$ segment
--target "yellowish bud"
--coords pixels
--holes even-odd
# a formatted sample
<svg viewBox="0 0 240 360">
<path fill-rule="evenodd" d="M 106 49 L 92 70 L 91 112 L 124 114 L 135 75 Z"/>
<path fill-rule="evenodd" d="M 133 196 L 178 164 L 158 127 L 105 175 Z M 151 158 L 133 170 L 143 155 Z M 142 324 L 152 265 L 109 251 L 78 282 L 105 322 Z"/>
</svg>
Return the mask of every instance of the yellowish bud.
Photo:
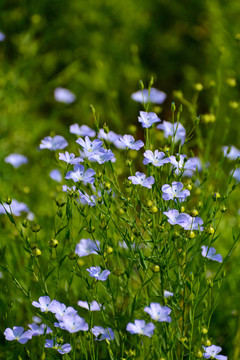
<svg viewBox="0 0 240 360">
<path fill-rule="evenodd" d="M 41 250 L 37 248 L 34 248 L 32 251 L 34 256 L 38 257 L 41 256 Z"/>
<path fill-rule="evenodd" d="M 156 206 L 152 206 L 149 210 L 149 212 L 154 214 L 155 213 L 159 210 L 158 209 Z"/>
<path fill-rule="evenodd" d="M 229 86 L 234 87 L 238 84 L 237 83 L 236 78 L 230 77 L 231 78 L 227 78 L 226 81 Z"/>
<path fill-rule="evenodd" d="M 195 209 L 194 208 L 191 212 L 191 214 L 194 218 L 195 217 L 200 213 Z"/>
<path fill-rule="evenodd" d="M 107 254 L 109 255 L 113 252 L 113 248 L 109 246 L 107 246 Z"/>
<path fill-rule="evenodd" d="M 189 184 L 188 183 L 187 188 L 190 192 L 192 190 L 192 186 L 193 185 Z"/>
<path fill-rule="evenodd" d="M 125 213 L 123 209 L 121 207 L 119 210 L 119 214 L 122 215 Z"/>
<path fill-rule="evenodd" d="M 220 198 L 221 197 L 220 193 L 217 192 L 213 194 L 213 200 L 216 200 Z"/>
<path fill-rule="evenodd" d="M 195 90 L 199 92 L 203 90 L 203 85 L 200 83 L 196 83 L 194 86 Z"/>
<path fill-rule="evenodd" d="M 152 271 L 156 273 L 160 271 L 160 266 L 159 265 L 155 265 L 152 267 Z"/>
<path fill-rule="evenodd" d="M 56 248 L 58 245 L 58 240 L 56 239 L 51 239 L 49 242 L 49 246 L 52 248 Z"/>
<path fill-rule="evenodd" d="M 77 262 L 79 266 L 83 266 L 85 264 L 84 260 L 80 259 L 78 259 Z"/>
<path fill-rule="evenodd" d="M 205 342 L 205 346 L 211 346 L 211 342 L 208 338 Z"/>
<path fill-rule="evenodd" d="M 153 201 L 149 200 L 147 200 L 146 204 L 147 205 L 145 206 L 149 208 L 153 206 Z"/>
<path fill-rule="evenodd" d="M 201 359 L 203 355 L 202 351 L 200 350 L 196 353 L 196 357 Z"/>
<path fill-rule="evenodd" d="M 202 334 L 206 335 L 208 333 L 208 329 L 205 327 L 203 327 L 202 330 Z"/>
<path fill-rule="evenodd" d="M 229 107 L 231 107 L 233 109 L 237 109 L 239 107 L 239 103 L 235 101 L 230 101 L 229 103 Z"/>
<path fill-rule="evenodd" d="M 195 238 L 196 235 L 195 235 L 194 231 L 190 231 L 189 236 L 190 240 L 191 239 Z"/>
<path fill-rule="evenodd" d="M 215 231 L 213 227 L 211 225 L 210 227 L 206 229 L 206 231 L 209 235 L 213 235 Z"/>
<path fill-rule="evenodd" d="M 180 209 L 182 213 L 185 211 L 185 207 L 183 206 L 181 206 L 181 209 Z"/>
</svg>

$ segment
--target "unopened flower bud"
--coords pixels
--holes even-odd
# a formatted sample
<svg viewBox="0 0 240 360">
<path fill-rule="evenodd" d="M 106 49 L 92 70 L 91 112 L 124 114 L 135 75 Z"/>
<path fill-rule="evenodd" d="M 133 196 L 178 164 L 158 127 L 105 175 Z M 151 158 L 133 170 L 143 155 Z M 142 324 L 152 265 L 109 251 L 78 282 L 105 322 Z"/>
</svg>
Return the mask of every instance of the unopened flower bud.
<svg viewBox="0 0 240 360">
<path fill-rule="evenodd" d="M 119 214 L 122 215 L 125 213 L 124 209 L 122 208 L 119 209 Z"/>
<path fill-rule="evenodd" d="M 189 236 L 190 240 L 191 239 L 195 238 L 196 235 L 195 235 L 194 231 L 190 231 Z"/>
<path fill-rule="evenodd" d="M 202 331 L 201 329 L 202 333 L 202 334 L 206 335 L 208 333 L 208 329 L 206 327 L 202 327 Z"/>
<path fill-rule="evenodd" d="M 108 182 L 104 183 L 104 189 L 106 190 L 110 190 L 111 186 L 112 185 Z"/>
<path fill-rule="evenodd" d="M 212 288 L 213 287 L 213 283 L 212 279 L 207 279 L 207 285 Z"/>
<path fill-rule="evenodd" d="M 103 128 L 106 134 L 107 133 L 109 132 L 109 128 L 106 123 L 103 124 Z"/>
<path fill-rule="evenodd" d="M 149 200 L 147 200 L 146 203 L 146 207 L 150 208 L 151 207 L 153 206 L 153 201 Z"/>
<path fill-rule="evenodd" d="M 239 103 L 235 101 L 230 101 L 229 103 L 229 107 L 233 109 L 237 109 L 239 107 Z"/>
<path fill-rule="evenodd" d="M 98 170 L 96 173 L 95 177 L 98 179 L 100 179 L 102 176 L 102 172 Z"/>
<path fill-rule="evenodd" d="M 12 199 L 8 196 L 6 197 L 4 202 L 8 205 L 11 205 L 12 201 Z"/>
<path fill-rule="evenodd" d="M 57 200 L 56 198 L 56 205 L 59 207 L 63 207 L 65 205 L 65 201 L 64 201 L 61 199 Z"/>
<path fill-rule="evenodd" d="M 213 227 L 211 226 L 207 228 L 206 227 L 206 231 L 209 235 L 213 235 L 215 231 Z"/>
<path fill-rule="evenodd" d="M 221 197 L 221 195 L 217 192 L 213 194 L 213 200 L 216 201 L 217 199 Z"/>
<path fill-rule="evenodd" d="M 181 100 L 183 98 L 183 94 L 182 91 L 178 90 L 174 90 L 173 92 L 173 96 L 177 99 Z"/>
<path fill-rule="evenodd" d="M 22 223 L 22 226 L 25 228 L 27 228 L 29 224 L 29 221 L 25 219 L 24 219 Z"/>
<path fill-rule="evenodd" d="M 49 242 L 49 247 L 54 248 L 56 248 L 58 245 L 58 240 L 56 239 L 51 239 Z"/>
<path fill-rule="evenodd" d="M 237 83 L 236 78 L 230 77 L 232 78 L 227 78 L 226 81 L 229 86 L 234 87 L 238 84 Z"/>
<path fill-rule="evenodd" d="M 227 209 L 225 205 L 221 205 L 220 210 L 222 211 L 220 212 L 224 212 L 223 213 L 227 211 Z"/>
<path fill-rule="evenodd" d="M 192 189 L 192 184 L 188 184 L 187 187 L 187 188 L 190 192 Z"/>
<path fill-rule="evenodd" d="M 156 273 L 159 272 L 160 272 L 160 266 L 159 265 L 155 265 L 152 267 L 152 271 Z"/>
<path fill-rule="evenodd" d="M 153 207 L 149 208 L 149 212 L 153 214 L 157 212 L 158 210 L 159 209 L 155 206 L 151 206 Z"/>
<path fill-rule="evenodd" d="M 113 248 L 109 246 L 107 246 L 107 254 L 109 255 L 113 252 Z"/>
<path fill-rule="evenodd" d="M 126 188 L 129 188 L 131 186 L 132 182 L 130 180 L 126 179 L 125 179 L 123 183 Z"/>
<path fill-rule="evenodd" d="M 208 338 L 205 342 L 205 346 L 211 346 L 211 342 Z"/>
<path fill-rule="evenodd" d="M 36 249 L 35 247 L 32 251 L 33 255 L 37 257 L 41 256 L 41 250 L 40 249 L 36 247 Z"/>
<path fill-rule="evenodd" d="M 137 127 L 134 125 L 132 124 L 128 126 L 128 132 L 131 134 L 135 134 L 137 130 Z"/>
<path fill-rule="evenodd" d="M 175 112 L 176 108 L 175 104 L 173 101 L 171 104 L 171 111 L 174 112 Z"/>
<path fill-rule="evenodd" d="M 126 166 L 131 167 L 132 165 L 132 160 L 127 159 L 126 162 Z"/>
<path fill-rule="evenodd" d="M 191 216 L 194 217 L 195 217 L 200 213 L 195 209 L 194 208 L 191 212 Z"/>
<path fill-rule="evenodd" d="M 202 359 L 203 354 L 201 350 L 200 350 L 196 353 L 196 357 Z"/>
<path fill-rule="evenodd" d="M 200 83 L 196 83 L 194 86 L 195 90 L 199 92 L 201 92 L 203 89 L 203 85 Z"/>
<path fill-rule="evenodd" d="M 185 210 L 185 207 L 183 206 L 181 206 L 180 210 L 182 214 Z"/>
<path fill-rule="evenodd" d="M 31 226 L 31 230 L 34 232 L 39 232 L 41 228 L 40 225 L 39 225 L 35 223 L 34 222 Z"/>
</svg>

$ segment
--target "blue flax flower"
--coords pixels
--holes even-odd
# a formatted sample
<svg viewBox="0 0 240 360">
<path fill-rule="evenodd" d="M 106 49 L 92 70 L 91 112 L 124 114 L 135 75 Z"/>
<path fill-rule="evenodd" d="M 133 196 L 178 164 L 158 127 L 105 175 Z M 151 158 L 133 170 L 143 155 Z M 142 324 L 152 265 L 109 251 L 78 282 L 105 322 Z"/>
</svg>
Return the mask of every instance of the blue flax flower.
<svg viewBox="0 0 240 360">
<path fill-rule="evenodd" d="M 39 149 L 48 149 L 53 151 L 56 150 L 61 150 L 68 146 L 68 142 L 65 139 L 65 138 L 59 135 L 55 135 L 57 136 L 51 137 L 49 136 L 44 138 L 41 142 L 39 147 L 41 148 Z"/>
<path fill-rule="evenodd" d="M 96 133 L 95 130 L 92 129 L 86 125 L 79 126 L 77 123 L 70 126 L 70 133 L 75 134 L 79 136 L 86 137 L 84 136 L 95 137 Z"/>
<path fill-rule="evenodd" d="M 150 337 L 152 336 L 154 331 L 155 327 L 153 323 L 150 323 L 146 324 L 144 320 L 135 320 L 134 323 L 128 323 L 126 329 L 126 330 L 132 334 L 137 334 L 144 335 Z"/>
<path fill-rule="evenodd" d="M 140 116 L 138 117 L 138 121 L 141 123 L 143 128 L 147 128 L 151 127 L 154 123 L 162 121 L 158 118 L 158 116 L 153 112 L 149 112 L 140 111 Z"/>
<path fill-rule="evenodd" d="M 168 222 L 172 225 L 179 225 L 185 229 L 186 230 L 198 230 L 202 231 L 203 229 L 204 228 L 200 225 L 203 225 L 203 220 L 199 217 L 191 217 L 190 215 L 183 213 L 179 213 L 179 211 L 175 209 L 167 211 L 164 212 L 164 213 L 168 218 Z"/>
<path fill-rule="evenodd" d="M 9 163 L 15 168 L 17 168 L 24 164 L 28 163 L 28 158 L 25 156 L 20 154 L 14 153 L 9 155 L 3 160 L 7 163 Z"/>
<path fill-rule="evenodd" d="M 92 169 L 87 169 L 85 172 L 85 169 L 83 165 L 80 165 L 78 164 L 74 166 L 74 171 L 70 171 L 66 173 L 65 179 L 71 179 L 75 182 L 84 181 L 82 182 L 94 184 L 94 179 L 95 171 Z"/>
<path fill-rule="evenodd" d="M 96 251 L 100 251 L 100 242 L 97 240 L 94 241 L 90 239 L 81 239 L 79 243 L 76 245 L 75 252 L 79 257 L 82 257 L 87 256 L 91 254 L 96 254 L 97 256 L 98 252 Z"/>
<path fill-rule="evenodd" d="M 24 331 L 24 329 L 25 328 L 21 327 L 14 326 L 13 329 L 9 328 L 5 329 L 4 333 L 6 340 L 11 341 L 15 340 L 22 344 L 24 344 L 29 340 L 32 338 L 32 334 L 31 330 Z"/>
<path fill-rule="evenodd" d="M 158 125 L 157 128 L 164 131 L 164 137 L 167 138 L 170 136 L 175 143 L 179 141 L 181 141 L 182 146 L 184 142 L 186 137 L 186 131 L 182 124 L 180 123 L 172 123 L 167 121 L 163 121 L 163 123 Z"/>
<path fill-rule="evenodd" d="M 235 169 L 233 173 L 231 172 L 232 175 L 234 179 L 238 182 L 240 182 L 240 168 L 236 168 L 238 169 Z"/>
<path fill-rule="evenodd" d="M 103 130 L 105 129 L 99 129 L 98 136 L 99 139 L 102 139 L 109 142 L 114 144 L 116 148 L 123 149 L 127 148 L 126 147 L 125 144 L 121 141 L 119 139 L 120 135 L 119 135 L 112 131 L 110 131 L 107 133 Z"/>
<path fill-rule="evenodd" d="M 150 163 L 152 163 L 154 166 L 159 167 L 167 163 L 169 163 L 169 158 L 164 158 L 165 156 L 164 152 L 160 152 L 157 150 L 154 151 L 154 153 L 150 150 L 148 150 L 143 153 L 144 157 L 143 164 L 146 165 Z"/>
<path fill-rule="evenodd" d="M 105 330 L 103 327 L 99 326 L 94 326 L 91 330 L 91 331 L 95 337 L 95 340 L 97 340 L 101 341 L 106 339 L 107 340 L 114 340 L 114 334 L 113 330 L 109 327 L 108 326 Z"/>
<path fill-rule="evenodd" d="M 191 217 L 190 215 L 183 213 L 179 215 L 178 220 L 178 224 L 186 230 L 198 230 L 203 231 L 203 220 L 199 217 Z"/>
<path fill-rule="evenodd" d="M 46 339 L 45 346 L 45 348 L 51 348 L 56 350 L 61 354 L 65 354 L 70 352 L 72 348 L 71 349 L 71 345 L 69 343 L 63 344 L 58 344 L 56 338 L 52 339 Z"/>
<path fill-rule="evenodd" d="M 183 184 L 180 182 L 172 182 L 172 186 L 171 186 L 167 184 L 163 185 L 162 188 L 163 193 L 162 198 L 165 200 L 173 200 L 177 198 L 178 198 L 180 202 L 186 200 L 186 197 L 190 196 L 190 191 L 188 190 L 182 190 L 183 188 Z"/>
<path fill-rule="evenodd" d="M 42 312 L 47 312 L 49 311 L 49 307 L 51 303 L 51 300 L 49 296 L 42 296 L 39 298 L 39 302 L 35 301 L 32 302 L 32 305 L 35 307 L 39 308 L 41 311 Z"/>
<path fill-rule="evenodd" d="M 123 137 L 119 137 L 119 140 L 128 148 L 132 150 L 139 150 L 142 146 L 143 148 L 144 144 L 143 141 L 139 140 L 135 141 L 134 137 L 131 135 L 124 135 Z"/>
<path fill-rule="evenodd" d="M 65 88 L 59 87 L 57 87 L 54 91 L 54 96 L 55 100 L 62 103 L 69 104 L 73 103 L 76 99 L 76 95 L 74 94 L 69 90 Z"/>
<path fill-rule="evenodd" d="M 171 297 L 175 294 L 169 291 L 165 290 L 164 290 L 164 297 L 166 298 Z"/>
<path fill-rule="evenodd" d="M 55 181 L 60 183 L 61 181 L 62 183 L 62 176 L 61 172 L 57 169 L 53 169 L 49 174 L 50 178 Z"/>
<path fill-rule="evenodd" d="M 97 151 L 102 147 L 103 143 L 101 140 L 97 139 L 91 141 L 88 136 L 86 136 L 84 141 L 82 138 L 77 139 L 76 141 L 83 149 L 85 156 L 88 157 L 93 154 L 93 153 Z"/>
<path fill-rule="evenodd" d="M 0 214 L 5 214 L 6 212 L 11 213 L 15 216 L 21 216 L 22 213 L 27 212 L 25 213 L 30 213 L 30 211 L 28 207 L 25 203 L 20 202 L 16 201 L 18 200 L 12 199 L 11 205 L 9 205 L 5 203 L 3 203 L 3 207 L 0 203 Z"/>
<path fill-rule="evenodd" d="M 236 160 L 239 156 L 240 158 L 240 150 L 239 150 L 235 147 L 232 145 L 230 146 L 223 146 L 222 149 L 223 152 L 225 157 L 226 157 L 231 160 Z"/>
<path fill-rule="evenodd" d="M 32 332 L 32 336 L 38 336 L 40 335 L 52 333 L 52 331 L 47 325 L 43 324 L 39 325 L 39 326 L 35 323 L 31 324 L 29 324 L 28 327 L 29 327 L 31 332 Z"/>
<path fill-rule="evenodd" d="M 217 354 L 222 351 L 222 348 L 214 345 L 212 345 L 207 347 L 203 346 L 204 351 L 203 358 L 207 359 L 212 358 L 210 359 L 227 360 L 227 356 L 219 355 Z"/>
<path fill-rule="evenodd" d="M 6 36 L 5 35 L 4 33 L 0 31 L 0 42 L 4 41 Z"/>
<path fill-rule="evenodd" d="M 95 161 L 99 163 L 100 164 L 102 164 L 106 162 L 111 160 L 112 161 L 117 160 L 114 157 L 114 153 L 109 149 L 100 148 L 100 149 L 92 153 L 88 156 L 88 159 L 91 161 Z"/>
<path fill-rule="evenodd" d="M 54 327 L 58 327 L 71 333 L 74 333 L 80 331 L 88 331 L 88 324 L 86 323 L 84 318 L 82 318 L 77 314 L 72 314 L 68 315 L 65 315 L 62 317 L 58 319 L 59 323 L 54 323 Z"/>
<path fill-rule="evenodd" d="M 127 178 L 132 181 L 132 184 L 136 185 L 140 185 L 144 187 L 151 188 L 155 181 L 153 177 L 151 176 L 147 178 L 146 179 L 146 175 L 144 173 L 136 172 L 135 176 L 131 176 Z"/>
<path fill-rule="evenodd" d="M 145 307 L 144 310 L 146 312 L 150 315 L 152 319 L 161 322 L 170 322 L 172 321 L 170 316 L 168 315 L 171 313 L 171 309 L 169 307 L 165 306 L 162 307 L 159 303 L 152 303 L 151 302 L 150 307 Z"/>
<path fill-rule="evenodd" d="M 69 164 L 70 164 L 74 165 L 79 163 L 84 161 L 83 160 L 81 157 L 75 157 L 75 154 L 71 153 L 69 154 L 66 150 L 65 153 L 59 153 L 59 160 L 61 160 Z"/>
<path fill-rule="evenodd" d="M 86 192 L 82 193 L 79 189 L 79 195 L 80 193 L 79 199 L 76 200 L 82 204 L 82 205 L 86 205 L 86 204 L 90 206 L 91 206 L 91 207 L 96 205 L 96 201 L 97 197 L 96 195 L 91 195 L 90 197 Z"/>
<path fill-rule="evenodd" d="M 96 301 L 95 300 L 90 303 L 86 301 L 78 301 L 78 306 L 79 306 L 86 309 L 90 311 L 100 311 L 102 307 L 104 309 L 106 308 L 100 304 Z"/>
<path fill-rule="evenodd" d="M 180 215 L 178 210 L 174 209 L 172 210 L 171 210 L 163 212 L 163 214 L 164 214 L 168 217 L 168 221 L 171 225 L 175 225 L 179 224 L 178 221 L 179 215 Z"/>
<path fill-rule="evenodd" d="M 132 94 L 131 97 L 134 101 L 142 103 L 148 103 L 146 102 L 157 104 L 162 104 L 165 100 L 167 95 L 162 91 L 159 90 L 155 88 L 151 88 L 150 91 L 147 89 L 140 90 Z"/>
<path fill-rule="evenodd" d="M 49 304 L 48 311 L 52 312 L 59 321 L 63 316 L 68 315 L 73 315 L 77 314 L 77 311 L 72 307 L 65 307 L 67 306 L 63 303 L 58 302 L 60 301 L 54 300 Z"/>
<path fill-rule="evenodd" d="M 85 269 L 88 271 L 90 276 L 95 278 L 96 280 L 105 281 L 106 281 L 110 273 L 110 271 L 108 270 L 103 270 L 101 273 L 101 268 L 98 266 L 94 267 L 90 267 L 89 269 Z"/>
<path fill-rule="evenodd" d="M 175 174 L 179 175 L 180 174 L 182 173 L 184 176 L 186 170 L 191 170 L 196 171 L 197 163 L 199 162 L 195 159 L 197 158 L 189 158 L 188 161 L 186 155 L 179 155 L 179 160 L 177 160 L 175 156 L 170 156 L 169 158 L 169 162 L 174 166 L 175 170 Z"/>
<path fill-rule="evenodd" d="M 214 261 L 216 261 L 220 263 L 223 261 L 222 258 L 223 257 L 219 254 L 216 254 L 216 249 L 212 247 L 209 248 L 208 246 L 203 246 L 201 247 L 202 249 L 202 256 Z"/>
</svg>

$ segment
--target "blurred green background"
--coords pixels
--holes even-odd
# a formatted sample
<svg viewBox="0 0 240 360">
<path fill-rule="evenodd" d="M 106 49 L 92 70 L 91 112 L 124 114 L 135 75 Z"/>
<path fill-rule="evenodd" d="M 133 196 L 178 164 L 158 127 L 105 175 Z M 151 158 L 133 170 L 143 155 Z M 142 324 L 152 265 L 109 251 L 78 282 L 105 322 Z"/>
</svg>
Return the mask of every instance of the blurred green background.
<svg viewBox="0 0 240 360">
<path fill-rule="evenodd" d="M 130 99 L 130 95 L 139 89 L 139 79 L 143 80 L 146 87 L 153 75 L 155 87 L 166 92 L 168 97 L 160 112 L 161 119 L 169 120 L 171 102 L 175 99 L 177 106 L 183 102 L 183 124 L 189 132 L 194 121 L 193 115 L 177 90 L 182 92 L 184 98 L 191 102 L 196 98 L 196 84 L 201 83 L 203 87 L 196 106 L 198 115 L 213 113 L 217 121 L 208 124 L 201 121 L 200 126 L 203 137 L 211 130 L 210 162 L 220 157 L 221 146 L 233 144 L 239 148 L 239 140 L 240 48 L 240 2 L 236 0 L 225 1 L 215 0 L 185 0 L 179 1 L 156 0 L 152 1 L 134 0 L 90 0 L 86 1 L 77 0 L 25 1 L 1 0 L 0 5 L 0 29 L 6 36 L 6 40 L 0 43 L 0 136 L 1 145 L 0 168 L 1 196 L 9 195 L 27 203 L 36 214 L 50 216 L 52 208 L 46 208 L 46 201 L 50 201 L 49 188 L 55 191 L 56 185 L 48 177 L 51 159 L 38 151 L 40 139 L 51 134 L 63 135 L 68 139 L 68 127 L 74 123 L 93 125 L 90 104 L 94 106 L 102 124 L 106 122 L 111 130 L 124 134 L 128 124 L 136 124 L 138 112 L 142 107 Z M 216 313 L 212 327 L 214 336 L 219 333 L 216 342 L 224 343 L 231 352 L 235 341 L 235 360 L 238 355 L 240 339 L 238 324 L 240 296 L 239 249 L 227 269 L 228 276 L 223 294 L 228 291 L 231 297 L 224 296 L 220 305 L 221 310 Z M 240 206 L 238 198 L 234 198 L 228 215 L 221 228 L 225 240 L 221 243 L 223 253 L 229 248 L 232 228 L 239 226 L 239 216 L 235 214 Z M 29 165 L 16 171 L 4 163 L 4 158 L 12 152 L 25 154 L 29 159 Z M 54 89 L 59 86 L 68 88 L 78 97 L 71 106 L 54 101 Z M 216 190 L 221 191 L 224 175 L 226 169 Z M 2 225 L 6 226 L 5 220 L 1 219 Z"/>
</svg>

